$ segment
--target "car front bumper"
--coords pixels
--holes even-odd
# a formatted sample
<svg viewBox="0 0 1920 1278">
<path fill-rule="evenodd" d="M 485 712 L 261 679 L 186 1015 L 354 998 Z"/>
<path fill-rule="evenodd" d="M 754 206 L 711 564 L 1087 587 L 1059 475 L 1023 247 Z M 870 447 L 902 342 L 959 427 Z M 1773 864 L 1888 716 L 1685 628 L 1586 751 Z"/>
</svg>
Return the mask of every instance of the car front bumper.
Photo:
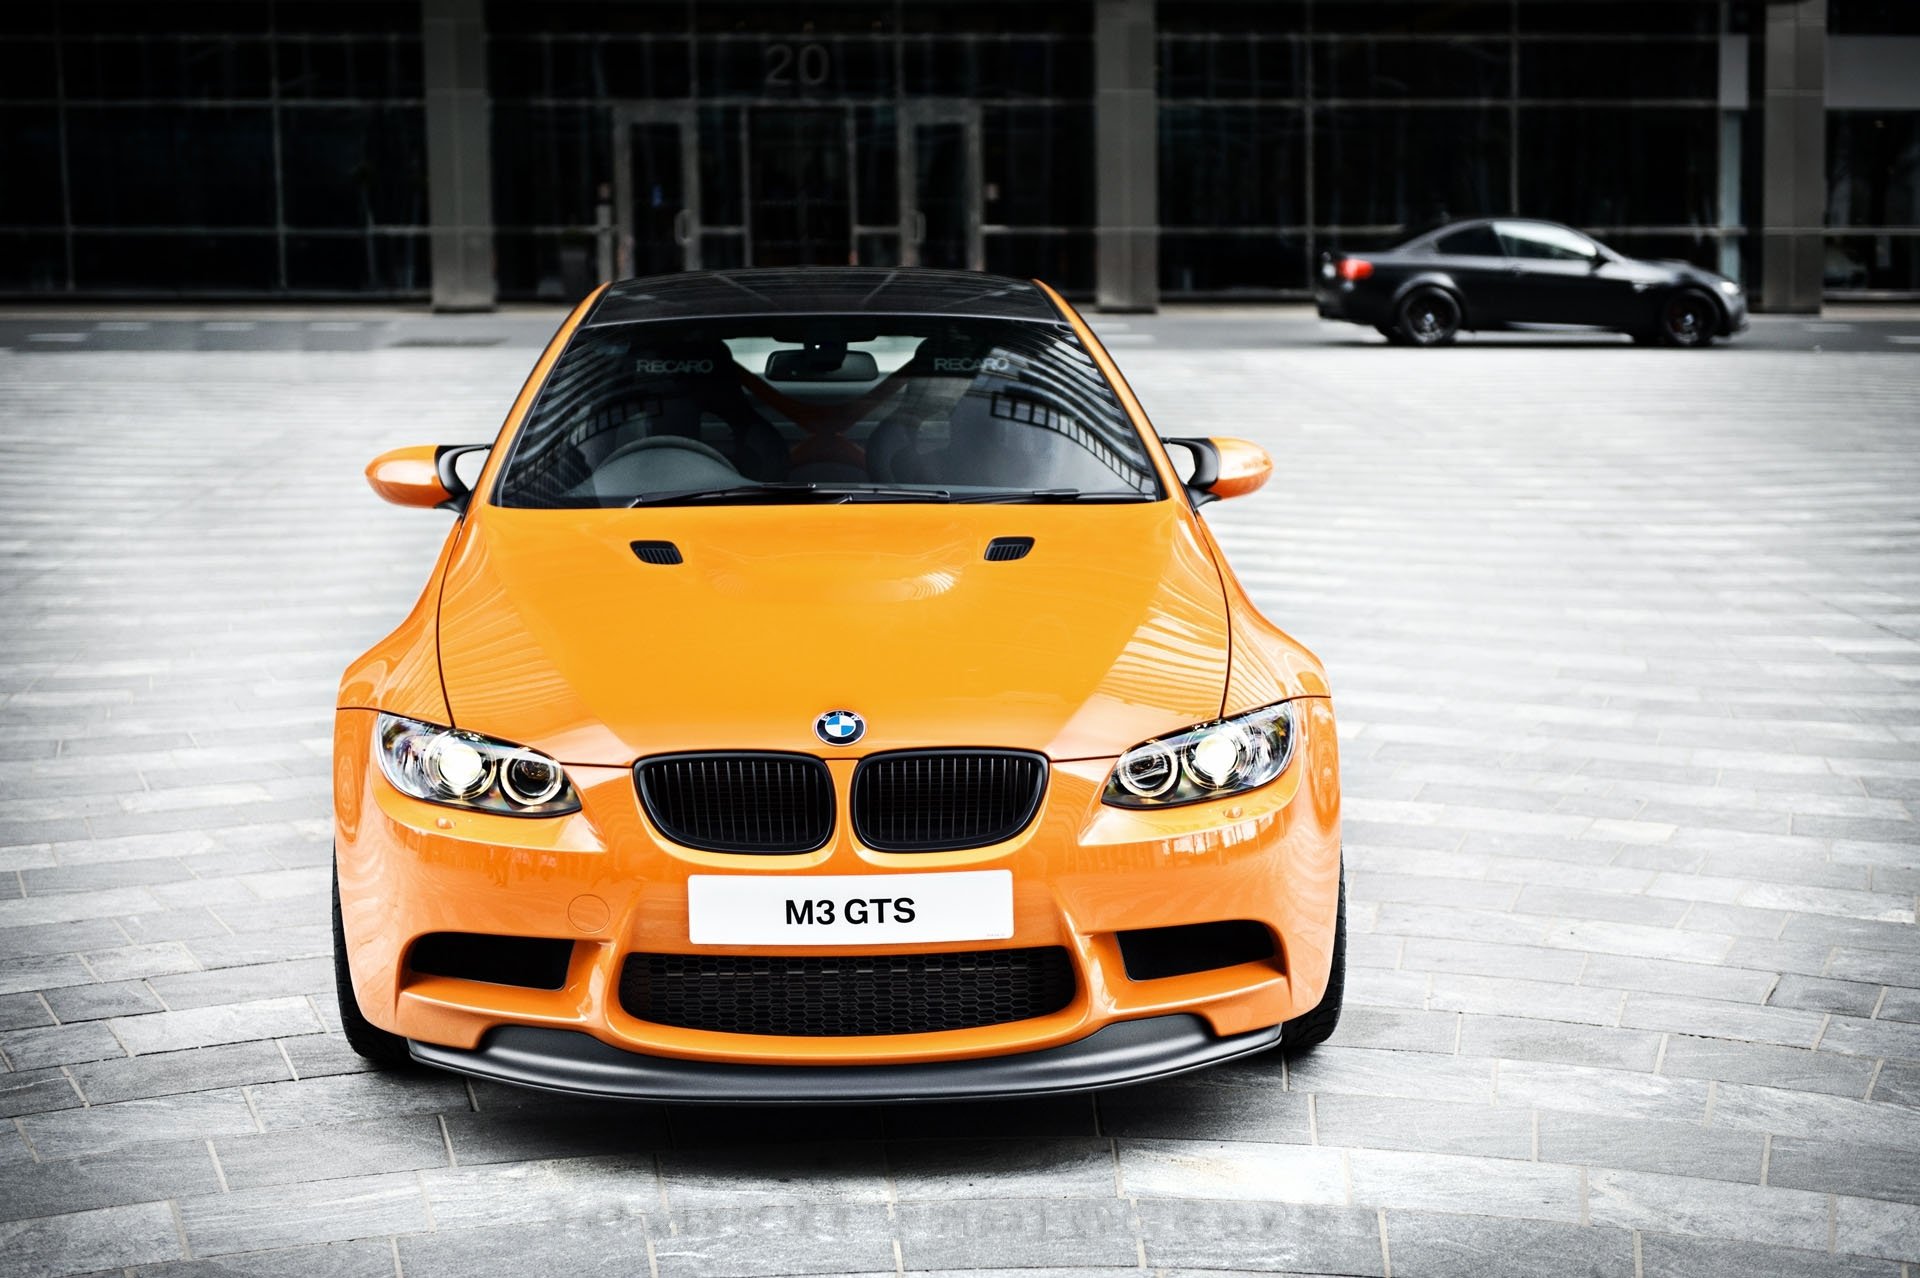
<svg viewBox="0 0 1920 1278">
<path fill-rule="evenodd" d="M 335 749 L 336 845 L 347 953 L 359 1010 L 372 1024 L 408 1039 L 415 1059 L 444 1068 L 556 1090 L 690 1100 L 790 1100 L 1029 1094 L 1109 1086 L 1196 1067 L 1273 1044 L 1283 1022 L 1318 1005 L 1327 985 L 1337 915 L 1340 865 L 1337 749 L 1330 703 L 1307 697 L 1297 755 L 1279 779 L 1236 799 L 1147 812 L 1106 807 L 1098 799 L 1112 760 L 1054 761 L 1042 811 L 1019 837 L 992 847 L 945 853 L 885 854 L 861 847 L 845 827 L 819 852 L 785 857 L 699 852 L 666 842 L 646 818 L 627 767 L 568 767 L 584 806 L 571 817 L 520 819 L 430 805 L 394 791 L 371 759 L 375 711 L 348 708 L 337 713 Z M 1032 1019 L 927 1033 L 820 1038 L 714 1032 L 642 1021 L 621 1006 L 620 971 L 628 953 L 804 955 L 861 953 L 857 948 L 701 946 L 688 937 L 688 876 L 902 873 L 1007 868 L 1014 878 L 1014 935 L 1001 941 L 914 945 L 915 952 L 1058 946 L 1069 952 L 1077 987 L 1067 1007 Z M 571 943 L 564 982 L 558 990 L 525 988 L 413 972 L 406 959 L 414 940 L 435 931 L 545 938 Z M 1245 918 L 1265 924 L 1275 940 L 1272 958 L 1159 979 L 1129 980 L 1118 942 L 1123 931 Z M 853 760 L 830 761 L 843 827 Z"/>
</svg>

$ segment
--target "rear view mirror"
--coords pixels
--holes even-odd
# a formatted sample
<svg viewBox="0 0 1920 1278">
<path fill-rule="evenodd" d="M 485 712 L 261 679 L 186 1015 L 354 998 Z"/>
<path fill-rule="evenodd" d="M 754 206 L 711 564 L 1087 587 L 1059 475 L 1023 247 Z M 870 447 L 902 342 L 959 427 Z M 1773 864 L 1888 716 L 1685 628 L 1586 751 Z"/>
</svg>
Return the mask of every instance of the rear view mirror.
<svg viewBox="0 0 1920 1278">
<path fill-rule="evenodd" d="M 860 382 L 876 380 L 879 375 L 876 361 L 871 353 L 863 351 L 843 351 L 836 361 L 829 352 L 824 358 L 820 347 L 797 350 L 785 349 L 772 351 L 767 358 L 764 375 L 769 381 L 812 382 Z"/>
<path fill-rule="evenodd" d="M 1273 465 L 1270 455 L 1258 444 L 1232 437 L 1164 438 L 1163 443 L 1185 448 L 1193 457 L 1193 472 L 1185 485 L 1196 507 L 1216 500 L 1248 495 L 1262 488 L 1271 476 Z"/>
<path fill-rule="evenodd" d="M 466 454 L 488 451 L 490 444 L 422 445 L 391 450 L 374 459 L 365 470 L 368 483 L 379 496 L 395 505 L 463 511 L 470 493 L 470 486 L 456 470 L 455 463 Z"/>
</svg>

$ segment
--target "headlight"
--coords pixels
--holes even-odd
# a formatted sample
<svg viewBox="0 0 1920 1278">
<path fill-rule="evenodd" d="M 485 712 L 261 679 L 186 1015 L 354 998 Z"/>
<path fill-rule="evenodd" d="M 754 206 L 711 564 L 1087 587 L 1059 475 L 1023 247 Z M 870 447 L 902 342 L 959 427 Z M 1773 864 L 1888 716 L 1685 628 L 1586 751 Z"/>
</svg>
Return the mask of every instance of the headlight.
<svg viewBox="0 0 1920 1278">
<path fill-rule="evenodd" d="M 1215 799 L 1250 790 L 1273 780 L 1286 768 L 1294 749 L 1296 734 L 1295 715 L 1290 703 L 1281 703 L 1235 717 L 1206 723 L 1134 747 L 1121 756 L 1107 782 L 1102 797 L 1106 804 L 1135 808 L 1165 807 Z"/>
<path fill-rule="evenodd" d="M 515 816 L 549 816 L 579 811 L 579 798 L 560 764 L 535 750 L 467 732 L 382 713 L 377 720 L 375 754 L 384 775 L 401 792 L 426 801 Z"/>
<path fill-rule="evenodd" d="M 1724 280 L 1719 283 L 1719 288 L 1725 293 L 1729 295 L 1738 295 L 1741 291 L 1741 285 L 1731 280 Z"/>
</svg>

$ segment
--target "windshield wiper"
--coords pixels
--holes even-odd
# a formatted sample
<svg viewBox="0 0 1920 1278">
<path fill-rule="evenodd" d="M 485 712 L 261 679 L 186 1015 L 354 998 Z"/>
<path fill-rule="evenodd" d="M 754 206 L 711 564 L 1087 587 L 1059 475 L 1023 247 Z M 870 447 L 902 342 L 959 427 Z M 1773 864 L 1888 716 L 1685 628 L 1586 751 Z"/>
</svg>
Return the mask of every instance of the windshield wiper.
<svg viewBox="0 0 1920 1278">
<path fill-rule="evenodd" d="M 948 490 L 933 488 L 902 488 L 802 482 L 771 482 L 714 489 L 698 489 L 638 495 L 628 503 L 629 507 L 679 505 L 737 501 L 794 502 L 816 501 L 824 504 L 845 504 L 863 502 L 946 502 L 954 499 Z"/>
<path fill-rule="evenodd" d="M 1009 490 L 964 494 L 954 498 L 956 502 L 977 503 L 1063 503 L 1074 502 L 1097 503 L 1124 503 L 1154 500 L 1151 495 L 1133 490 L 1103 490 L 1085 491 L 1073 488 L 1052 488 L 1027 490 Z"/>
</svg>

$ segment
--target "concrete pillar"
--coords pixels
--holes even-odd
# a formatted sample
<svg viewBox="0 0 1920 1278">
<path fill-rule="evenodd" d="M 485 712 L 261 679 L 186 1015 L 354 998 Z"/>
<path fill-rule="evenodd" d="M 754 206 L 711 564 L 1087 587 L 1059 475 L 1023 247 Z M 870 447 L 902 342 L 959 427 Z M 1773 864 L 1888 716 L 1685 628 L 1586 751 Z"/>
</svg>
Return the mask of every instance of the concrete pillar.
<svg viewBox="0 0 1920 1278">
<path fill-rule="evenodd" d="M 1096 303 L 1104 311 L 1151 311 L 1158 305 L 1157 118 L 1153 0 L 1094 0 L 1095 117 L 1097 228 Z"/>
<path fill-rule="evenodd" d="M 423 0 L 424 83 L 433 303 L 435 311 L 491 310 L 496 302 L 491 195 L 489 118 L 483 0 Z"/>
<path fill-rule="evenodd" d="M 1826 0 L 1768 0 L 1763 6 L 1764 22 L 1760 104 L 1762 112 L 1761 310 L 1818 314 L 1822 301 L 1827 189 L 1825 150 Z"/>
</svg>

